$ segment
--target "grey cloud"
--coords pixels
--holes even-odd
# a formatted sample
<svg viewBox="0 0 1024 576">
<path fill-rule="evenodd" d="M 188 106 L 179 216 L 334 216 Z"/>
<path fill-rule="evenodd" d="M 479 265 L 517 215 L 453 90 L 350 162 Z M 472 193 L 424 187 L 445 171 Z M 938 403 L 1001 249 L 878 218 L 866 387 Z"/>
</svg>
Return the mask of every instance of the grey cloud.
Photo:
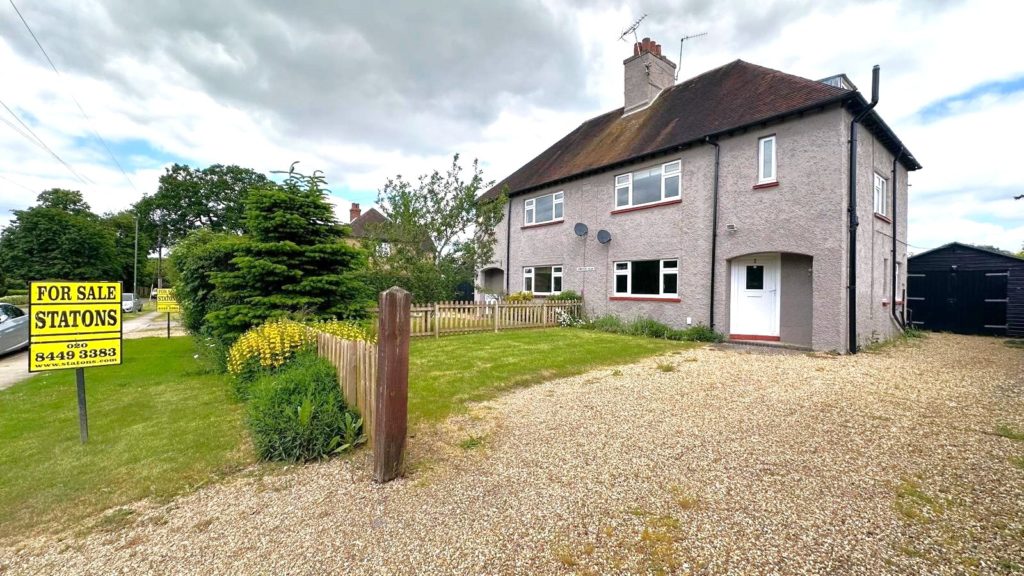
<svg viewBox="0 0 1024 576">
<path fill-rule="evenodd" d="M 116 63 L 127 56 L 179 68 L 212 97 L 257 112 L 279 115 L 287 128 L 308 138 L 326 138 L 418 153 L 445 151 L 446 146 L 472 137 L 497 116 L 504 98 L 515 96 L 546 107 L 568 109 L 590 105 L 583 92 L 585 66 L 567 22 L 561 22 L 538 2 L 390 2 L 381 4 L 327 1 L 294 3 L 263 0 L 230 0 L 215 2 L 143 2 L 111 0 L 100 6 L 71 2 L 58 12 L 34 6 L 21 8 L 62 70 L 115 79 L 128 94 L 147 90 Z M 38 57 L 37 49 L 16 19 L 0 18 L 0 33 L 29 59 Z"/>
</svg>

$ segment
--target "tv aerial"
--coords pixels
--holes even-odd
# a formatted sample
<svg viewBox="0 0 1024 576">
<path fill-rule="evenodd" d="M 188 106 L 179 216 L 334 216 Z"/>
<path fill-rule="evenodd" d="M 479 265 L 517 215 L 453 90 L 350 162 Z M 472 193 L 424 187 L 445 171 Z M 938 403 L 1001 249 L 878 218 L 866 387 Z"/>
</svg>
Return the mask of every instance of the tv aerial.
<svg viewBox="0 0 1024 576">
<path fill-rule="evenodd" d="M 689 35 L 684 35 L 680 40 L 680 44 L 679 57 L 677 62 L 677 66 L 674 80 L 678 80 L 679 72 L 681 68 L 682 60 L 682 55 L 683 45 L 686 40 L 702 37 L 707 35 L 707 32 L 697 34 Z"/>
<path fill-rule="evenodd" d="M 630 34 L 634 35 L 634 39 L 638 44 L 639 40 L 636 31 L 643 20 L 646 18 L 647 14 L 643 14 L 640 18 L 636 20 L 633 24 L 625 29 L 622 33 L 619 38 L 620 41 L 624 41 L 626 37 Z"/>
</svg>

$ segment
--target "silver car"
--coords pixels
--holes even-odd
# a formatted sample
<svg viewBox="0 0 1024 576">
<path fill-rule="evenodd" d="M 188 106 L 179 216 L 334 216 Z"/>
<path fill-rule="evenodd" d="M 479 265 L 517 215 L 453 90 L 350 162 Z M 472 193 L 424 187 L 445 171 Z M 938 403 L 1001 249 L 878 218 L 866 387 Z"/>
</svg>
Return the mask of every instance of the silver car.
<svg viewBox="0 0 1024 576">
<path fill-rule="evenodd" d="M 5 303 L 0 303 L 0 355 L 16 351 L 28 346 L 29 340 L 29 316 L 19 308 L 13 305 Z"/>
</svg>

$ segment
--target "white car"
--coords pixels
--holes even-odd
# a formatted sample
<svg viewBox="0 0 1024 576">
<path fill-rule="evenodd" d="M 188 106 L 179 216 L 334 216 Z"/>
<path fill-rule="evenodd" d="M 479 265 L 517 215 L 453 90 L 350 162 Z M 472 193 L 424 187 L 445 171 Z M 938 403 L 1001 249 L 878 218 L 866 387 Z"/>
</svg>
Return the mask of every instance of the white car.
<svg viewBox="0 0 1024 576">
<path fill-rule="evenodd" d="M 2 355 L 19 350 L 28 346 L 29 340 L 29 316 L 19 308 L 13 305 L 5 303 L 0 303 L 0 355 Z"/>
<path fill-rule="evenodd" d="M 139 312 L 143 310 L 143 302 L 136 297 L 134 293 L 122 293 L 122 309 L 124 313 Z"/>
</svg>

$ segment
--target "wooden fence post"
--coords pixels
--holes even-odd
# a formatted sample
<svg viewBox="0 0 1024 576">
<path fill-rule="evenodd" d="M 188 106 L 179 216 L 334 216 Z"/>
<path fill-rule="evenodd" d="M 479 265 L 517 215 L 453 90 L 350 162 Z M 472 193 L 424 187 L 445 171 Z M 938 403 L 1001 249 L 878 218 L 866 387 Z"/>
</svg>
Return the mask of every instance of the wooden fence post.
<svg viewBox="0 0 1024 576">
<path fill-rule="evenodd" d="M 440 334 L 440 322 L 439 307 L 436 301 L 433 305 L 434 334 L 435 338 L 439 338 Z"/>
<path fill-rule="evenodd" d="M 376 482 L 383 483 L 392 480 L 400 475 L 407 429 L 408 405 L 408 389 L 411 294 L 398 287 L 393 287 L 379 295 L 378 342 L 378 367 L 374 403 L 373 477 Z"/>
<path fill-rule="evenodd" d="M 494 319 L 493 317 L 494 325 L 494 331 L 496 334 L 499 330 L 499 321 L 498 317 L 499 313 L 499 302 L 496 298 L 494 305 Z"/>
</svg>

